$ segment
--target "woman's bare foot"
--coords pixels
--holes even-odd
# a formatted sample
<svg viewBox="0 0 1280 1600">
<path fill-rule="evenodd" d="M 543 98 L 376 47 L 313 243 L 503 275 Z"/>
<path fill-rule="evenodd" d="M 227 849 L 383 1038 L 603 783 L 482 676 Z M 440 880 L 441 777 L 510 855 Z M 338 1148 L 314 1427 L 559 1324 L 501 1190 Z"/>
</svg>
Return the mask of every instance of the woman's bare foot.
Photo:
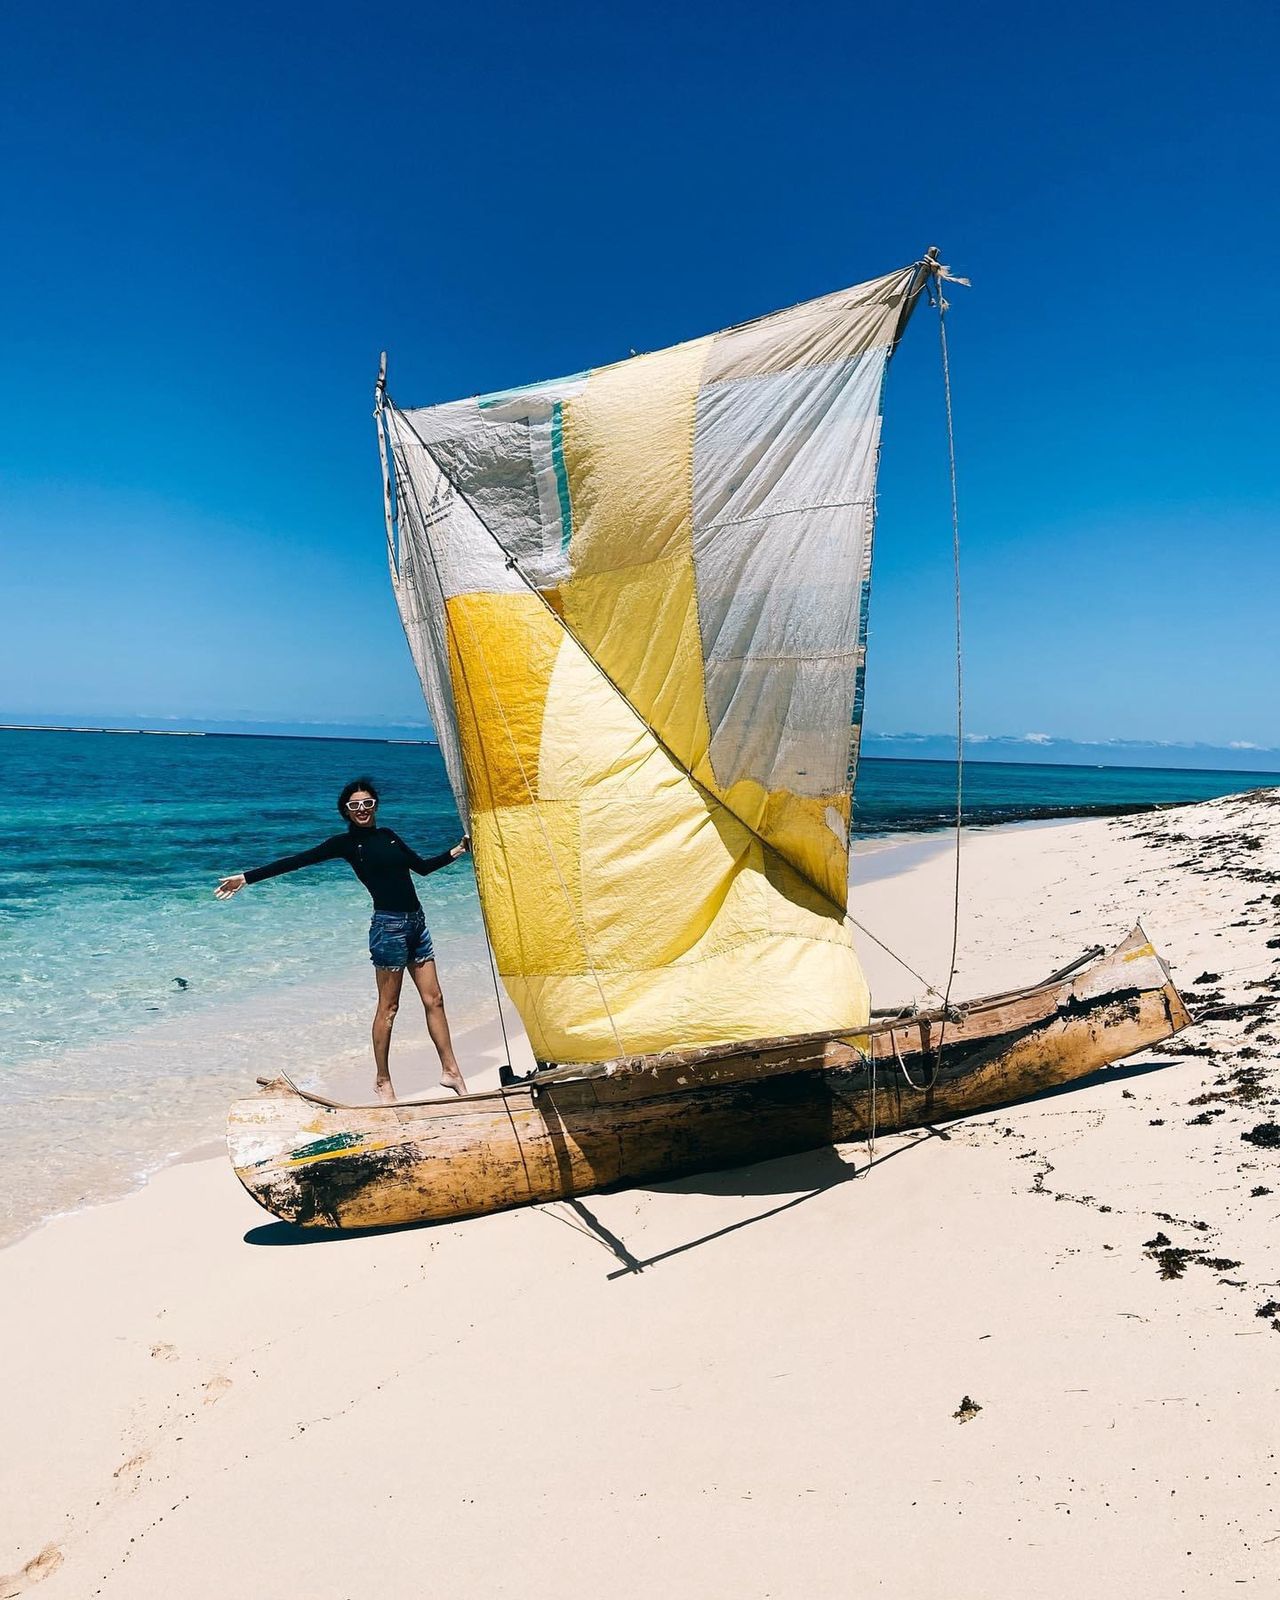
<svg viewBox="0 0 1280 1600">
<path fill-rule="evenodd" d="M 441 1086 L 451 1090 L 461 1097 L 468 1094 L 466 1083 L 460 1071 L 456 1068 L 452 1070 L 442 1068 Z"/>
<path fill-rule="evenodd" d="M 375 1080 L 375 1095 L 380 1102 L 385 1105 L 395 1105 L 397 1102 L 395 1093 L 390 1078 Z"/>
</svg>

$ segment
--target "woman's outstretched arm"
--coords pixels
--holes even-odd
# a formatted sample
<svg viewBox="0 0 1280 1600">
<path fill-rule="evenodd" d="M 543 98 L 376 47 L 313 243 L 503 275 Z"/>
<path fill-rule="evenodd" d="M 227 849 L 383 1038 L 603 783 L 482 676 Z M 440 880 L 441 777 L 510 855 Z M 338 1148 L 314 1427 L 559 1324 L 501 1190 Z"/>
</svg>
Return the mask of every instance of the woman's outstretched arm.
<svg viewBox="0 0 1280 1600">
<path fill-rule="evenodd" d="M 218 899 L 227 899 L 247 885 L 341 856 L 346 835 L 336 835 L 311 849 L 281 858 L 266 865 L 222 878 L 214 893 Z"/>
<path fill-rule="evenodd" d="M 411 848 L 397 834 L 391 836 L 407 857 L 412 871 L 420 875 L 426 875 L 446 866 L 470 850 L 470 837 L 465 835 L 460 842 L 446 851 L 434 856 L 424 858 Z"/>
</svg>

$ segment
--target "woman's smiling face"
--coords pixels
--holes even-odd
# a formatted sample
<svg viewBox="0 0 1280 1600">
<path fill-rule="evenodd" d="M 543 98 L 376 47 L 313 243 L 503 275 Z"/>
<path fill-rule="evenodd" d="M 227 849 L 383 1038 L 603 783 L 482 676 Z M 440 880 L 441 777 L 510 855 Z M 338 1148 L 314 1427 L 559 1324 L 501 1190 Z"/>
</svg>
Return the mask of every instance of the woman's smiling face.
<svg viewBox="0 0 1280 1600">
<path fill-rule="evenodd" d="M 347 800 L 346 809 L 349 818 L 358 826 L 370 828 L 374 826 L 378 800 L 366 790 L 357 788 Z"/>
</svg>

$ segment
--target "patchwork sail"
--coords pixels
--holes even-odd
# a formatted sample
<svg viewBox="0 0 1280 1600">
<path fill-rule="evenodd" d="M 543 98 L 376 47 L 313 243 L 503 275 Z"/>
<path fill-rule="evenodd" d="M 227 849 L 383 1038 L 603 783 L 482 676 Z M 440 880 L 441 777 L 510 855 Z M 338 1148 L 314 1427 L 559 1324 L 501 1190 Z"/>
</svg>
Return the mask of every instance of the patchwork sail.
<svg viewBox="0 0 1280 1600">
<path fill-rule="evenodd" d="M 661 1050 L 866 1026 L 869 1001 L 846 921 L 848 830 L 859 740 L 883 374 L 925 277 L 918 265 L 742 326 L 568 378 L 430 408 L 401 410 L 379 395 L 389 549 L 396 598 L 460 811 L 472 834 L 478 885 L 498 969 L 542 1061 L 590 1062 Z"/>
<path fill-rule="evenodd" d="M 378 385 L 377 413 L 392 582 L 461 814 L 471 829 L 479 893 L 498 969 L 527 1026 L 537 1067 L 458 1097 L 346 1106 L 280 1075 L 231 1108 L 227 1147 L 243 1185 L 272 1214 L 303 1227 L 352 1230 L 462 1217 L 733 1166 L 983 1111 L 1071 1083 L 1176 1033 L 1191 1021 L 1167 969 L 1140 926 L 1108 954 L 1097 947 L 1025 990 L 872 1014 L 845 915 L 849 819 L 858 748 L 883 373 L 916 299 L 932 279 L 949 413 L 943 284 L 954 280 L 933 246 L 912 268 L 725 332 L 577 376 L 434 408 L 401 411 Z"/>
</svg>

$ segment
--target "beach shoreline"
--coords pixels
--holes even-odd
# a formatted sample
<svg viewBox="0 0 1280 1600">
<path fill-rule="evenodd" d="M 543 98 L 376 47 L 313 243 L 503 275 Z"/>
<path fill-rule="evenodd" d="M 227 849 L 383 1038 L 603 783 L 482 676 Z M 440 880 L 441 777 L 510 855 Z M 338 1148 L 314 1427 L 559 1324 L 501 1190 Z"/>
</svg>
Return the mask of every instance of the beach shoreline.
<svg viewBox="0 0 1280 1600">
<path fill-rule="evenodd" d="M 80 1047 L 64 1052 L 64 1059 L 137 1050 L 169 1055 L 191 1049 L 199 1028 L 207 1050 L 211 1038 L 248 1042 L 260 1029 L 267 1041 L 263 1053 L 269 1055 L 272 1032 L 296 1027 L 304 1016 L 326 1040 L 326 1047 L 300 1078 L 305 1086 L 357 1102 L 370 1066 L 365 1012 L 372 1007 L 366 963 L 354 957 L 337 975 L 309 986 L 266 987 L 236 1002 L 221 996 L 195 1013 L 195 1019 L 161 1020 L 97 1047 Z M 96 1166 L 98 1189 L 64 1206 L 25 1220 L 0 1236 L 0 1252 L 48 1224 L 133 1196 L 171 1167 L 224 1156 L 221 1110 L 232 1098 L 253 1092 L 253 1077 L 204 1085 L 216 1100 L 215 1120 L 137 1167 L 112 1166 L 113 1155 Z M 872 913 L 860 903 L 863 891 L 936 863 L 954 871 L 956 829 L 942 828 L 918 832 L 888 832 L 854 840 L 850 864 L 851 910 L 864 927 Z M 494 1009 L 494 998 L 464 989 L 454 1038 L 462 1059 L 476 1063 L 471 1075 L 475 1088 L 496 1084 L 502 1034 L 497 1016 L 478 1023 L 477 1012 Z M 436 1059 L 409 1006 L 393 1044 L 393 1067 L 405 1099 L 430 1094 Z M 871 937 L 859 932 L 859 951 L 877 1003 L 897 1004 L 924 997 L 918 985 L 907 984 L 907 972 Z M 971 841 L 1007 835 L 1032 836 L 1116 819 L 1055 817 L 964 826 L 961 830 L 961 861 Z M 533 1061 L 518 1018 L 504 996 L 503 1019 L 516 1070 L 526 1070 Z M 943 948 L 936 940 L 933 970 L 942 979 Z M 1139 815 L 1149 815 L 1185 807 L 1151 806 Z"/>
<path fill-rule="evenodd" d="M 962 839 L 963 913 L 956 993 L 966 997 L 1038 979 L 1094 941 L 1113 942 L 1140 916 L 1203 1023 L 1170 1043 L 1064 1092 L 922 1132 L 856 1145 L 543 1207 L 369 1237 L 306 1242 L 253 1205 L 222 1158 L 176 1161 L 128 1197 L 46 1223 L 0 1252 L 0 1296 L 23 1313 L 0 1324 L 0 1351 L 10 1382 L 0 1483 L 9 1515 L 0 1542 L 0 1595 L 135 1600 L 282 1589 L 315 1600 L 414 1600 L 423 1593 L 613 1596 L 844 1598 L 864 1590 L 932 1600 L 1020 1600 L 1069 1592 L 1150 1600 L 1268 1590 L 1277 1572 L 1275 1404 L 1280 1344 L 1280 1155 L 1257 1130 L 1280 1123 L 1280 803 L 1249 795 L 1120 819 L 974 830 Z M 902 870 L 854 875 L 854 914 L 935 983 L 950 959 L 951 840 L 943 834 L 862 854 Z M 911 1003 L 920 985 L 876 945 L 862 947 L 876 1003 Z"/>
<path fill-rule="evenodd" d="M 289 1049 L 282 1064 L 305 1086 L 349 1100 L 361 1099 L 372 1069 L 367 1036 L 374 998 L 367 962 L 357 952 L 333 973 L 308 983 L 268 984 L 237 999 L 221 994 L 206 1002 L 183 994 L 184 1012 L 25 1065 L 27 1074 L 48 1084 L 39 1126 L 73 1157 L 63 1180 L 45 1185 L 57 1195 L 43 1215 L 20 1207 L 16 1194 L 0 1210 L 0 1250 L 51 1220 L 124 1197 L 200 1148 L 219 1142 L 224 1107 L 232 1098 L 251 1092 L 256 1075 L 274 1073 L 274 1051 Z M 439 958 L 461 1059 L 474 1061 L 481 1088 L 495 1080 L 500 1029 L 487 966 L 469 929 L 460 934 L 446 927 Z M 854 842 L 851 875 L 854 899 L 864 885 L 904 871 L 955 848 L 953 829 L 921 833 L 895 833 Z M 134 1129 L 142 1131 L 132 1147 L 125 1143 L 129 1128 L 106 1130 L 84 1113 L 83 1096 L 67 1097 L 61 1083 L 123 1085 L 126 1064 L 140 1057 L 153 1060 L 158 1099 L 152 1106 L 144 1086 L 133 1093 Z M 402 1009 L 393 1046 L 393 1075 L 406 1097 L 430 1091 L 435 1061 L 411 995 Z M 504 996 L 503 1016 L 519 1070 L 531 1062 L 519 1019 Z M 964 834 L 1059 827 L 1060 820 L 1035 820 L 966 829 Z M 175 1096 L 182 1101 L 183 1117 L 170 1124 L 156 1120 L 170 1113 Z M 202 1064 L 200 1072 L 184 1076 L 173 1063 Z M 257 1069 L 240 1064 L 257 1049 L 263 1062 Z"/>
<path fill-rule="evenodd" d="M 96 1187 L 72 1203 L 42 1216 L 30 1216 L 0 1237 L 0 1253 L 44 1226 L 102 1206 L 114 1205 L 141 1191 L 165 1170 L 206 1158 L 225 1159 L 225 1108 L 231 1100 L 254 1092 L 255 1076 L 246 1072 L 242 1077 L 203 1082 L 201 1116 L 180 1141 L 140 1166 L 121 1165 L 116 1149 L 86 1155 Z M 321 1088 L 357 1103 L 372 1093 L 373 1066 L 368 1041 L 368 1023 L 374 1004 L 366 970 L 356 965 L 341 989 L 352 991 L 343 1004 L 313 1018 L 316 1028 L 330 1039 L 330 1054 L 299 1077 L 306 1087 Z M 392 1054 L 393 1076 L 405 1100 L 450 1092 L 437 1089 L 438 1064 L 419 1017 L 410 1024 L 407 1009 Z M 496 1087 L 498 1066 L 505 1057 L 501 1027 L 496 1016 L 484 1022 L 469 1021 L 455 1031 L 454 1042 L 473 1088 Z M 227 1030 L 233 1038 L 245 1038 L 257 1016 L 278 1012 L 282 996 L 269 990 L 239 1007 L 215 1006 L 207 1013 L 212 1024 L 232 1013 L 236 1022 Z M 147 1037 L 111 1041 L 110 1053 L 148 1047 L 172 1053 L 174 1030 L 158 1023 Z M 533 1060 L 517 1019 L 507 1012 L 507 1037 L 516 1071 L 530 1069 Z M 313 992 L 333 1005 L 333 985 L 322 985 Z M 308 996 L 289 998 L 292 1009 L 305 1008 Z M 82 1141 L 93 1139 L 90 1125 L 76 1130 Z M 264 1075 L 270 1075 L 270 1060 L 263 1062 Z M 185 1045 L 190 1036 L 178 1033 Z"/>
</svg>

